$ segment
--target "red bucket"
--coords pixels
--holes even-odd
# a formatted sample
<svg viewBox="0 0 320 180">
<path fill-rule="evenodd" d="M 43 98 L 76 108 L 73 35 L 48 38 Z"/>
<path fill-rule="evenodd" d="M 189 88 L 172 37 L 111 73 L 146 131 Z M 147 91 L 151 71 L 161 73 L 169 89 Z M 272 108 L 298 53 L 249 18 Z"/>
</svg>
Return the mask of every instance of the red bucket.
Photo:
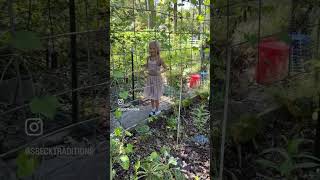
<svg viewBox="0 0 320 180">
<path fill-rule="evenodd" d="M 201 75 L 197 74 L 192 74 L 191 76 L 190 74 L 189 86 L 190 88 L 194 88 L 199 86 L 200 85 Z"/>
<path fill-rule="evenodd" d="M 259 45 L 259 49 L 260 53 L 259 54 L 260 58 L 256 71 L 256 77 L 257 83 L 262 84 L 270 84 L 270 83 L 284 79 L 288 73 L 289 48 L 290 47 L 283 42 L 272 39 L 266 39 L 268 40 L 263 40 Z"/>
</svg>

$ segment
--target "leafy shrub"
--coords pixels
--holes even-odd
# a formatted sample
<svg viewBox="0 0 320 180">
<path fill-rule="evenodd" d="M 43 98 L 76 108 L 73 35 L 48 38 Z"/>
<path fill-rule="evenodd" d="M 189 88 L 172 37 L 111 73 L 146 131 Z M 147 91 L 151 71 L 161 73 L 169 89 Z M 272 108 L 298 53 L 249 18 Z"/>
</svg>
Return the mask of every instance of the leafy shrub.
<svg viewBox="0 0 320 180">
<path fill-rule="evenodd" d="M 275 171 L 279 174 L 286 179 L 298 179 L 298 175 L 296 173 L 297 170 L 314 168 L 320 166 L 320 159 L 317 158 L 305 152 L 299 152 L 299 145 L 303 143 L 304 142 L 309 142 L 305 139 L 293 139 L 287 142 L 287 147 L 285 148 L 273 148 L 267 149 L 260 153 L 260 155 L 264 155 L 272 153 L 276 153 L 280 155 L 282 159 L 279 161 L 263 159 L 263 158 L 256 160 L 256 162 L 265 168 L 269 168 Z"/>
<path fill-rule="evenodd" d="M 170 116 L 172 117 L 167 118 L 166 123 L 166 128 L 170 130 L 176 130 L 177 128 L 177 118 L 174 116 Z"/>
<path fill-rule="evenodd" d="M 123 130 L 123 128 L 121 127 L 117 127 L 111 135 L 111 163 L 111 167 L 113 167 L 112 165 L 115 164 L 119 164 L 124 170 L 128 170 L 130 167 L 130 162 L 129 155 L 133 153 L 133 145 L 131 144 L 126 144 L 125 141 L 125 137 L 132 136 L 132 134 L 128 131 Z M 114 169 L 110 169 L 112 170 L 112 177 L 114 177 L 116 176 L 116 172 Z"/>
<path fill-rule="evenodd" d="M 137 127 L 136 126 L 135 130 L 141 138 L 143 140 L 145 140 L 149 138 L 152 133 L 150 130 L 150 127 L 147 125 L 141 125 Z"/>
<path fill-rule="evenodd" d="M 239 120 L 233 124 L 231 125 L 230 130 L 231 136 L 235 142 L 241 144 L 241 143 L 245 143 L 255 138 L 256 136 L 260 131 L 262 126 L 259 120 L 256 116 L 247 114 L 240 116 Z"/>
<path fill-rule="evenodd" d="M 135 165 L 135 179 L 145 178 L 147 180 L 167 180 L 176 179 L 183 180 L 185 179 L 180 170 L 177 166 L 177 159 L 170 155 L 170 149 L 168 148 L 161 148 L 161 151 L 159 155 L 157 152 L 153 152 L 141 162 L 137 161 Z"/>
<path fill-rule="evenodd" d="M 205 109 L 205 105 L 201 104 L 203 105 L 198 106 L 200 107 L 193 108 L 192 113 L 191 111 L 193 121 L 196 127 L 199 131 L 200 132 L 206 132 L 209 130 L 205 127 L 207 127 L 207 122 L 209 119 L 209 112 Z"/>
<path fill-rule="evenodd" d="M 182 107 L 186 108 L 190 106 L 192 102 L 191 98 L 187 98 L 183 100 L 182 101 Z"/>
</svg>

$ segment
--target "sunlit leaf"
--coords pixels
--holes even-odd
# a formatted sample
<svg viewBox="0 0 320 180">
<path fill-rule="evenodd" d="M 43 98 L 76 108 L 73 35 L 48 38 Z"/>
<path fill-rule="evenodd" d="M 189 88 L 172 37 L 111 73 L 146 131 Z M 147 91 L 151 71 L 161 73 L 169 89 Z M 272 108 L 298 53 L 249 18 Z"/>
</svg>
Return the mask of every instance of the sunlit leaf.
<svg viewBox="0 0 320 180">
<path fill-rule="evenodd" d="M 204 0 L 203 3 L 204 5 L 209 6 L 210 4 L 210 0 Z"/>
<path fill-rule="evenodd" d="M 133 151 L 133 145 L 131 144 L 127 144 L 126 148 L 125 149 L 126 153 L 132 153 Z"/>
<path fill-rule="evenodd" d="M 169 164 L 171 164 L 175 166 L 177 165 L 177 161 L 174 157 L 170 157 L 168 163 Z"/>
<path fill-rule="evenodd" d="M 159 154 L 156 152 L 152 152 L 149 157 L 151 161 L 152 160 L 157 160 L 159 158 Z"/>
<path fill-rule="evenodd" d="M 129 95 L 129 92 L 127 91 L 123 91 L 119 93 L 119 97 L 122 99 L 127 99 Z"/>
<path fill-rule="evenodd" d="M 130 161 L 128 156 L 127 155 L 124 155 L 120 156 L 120 161 L 121 161 L 120 165 L 121 165 L 123 169 L 128 170 L 130 166 Z"/>
<path fill-rule="evenodd" d="M 125 131 L 125 135 L 128 136 L 132 136 L 132 133 L 128 132 L 130 131 Z"/>
<path fill-rule="evenodd" d="M 204 21 L 205 17 L 202 15 L 198 15 L 196 19 L 198 20 L 198 22 L 202 23 Z"/>
<path fill-rule="evenodd" d="M 115 136 L 120 137 L 122 134 L 122 128 L 121 127 L 117 127 L 114 131 Z"/>
<path fill-rule="evenodd" d="M 114 113 L 116 119 L 120 119 L 122 116 L 122 112 L 119 108 L 117 109 L 116 110 Z"/>
<path fill-rule="evenodd" d="M 135 163 L 134 168 L 136 172 L 139 168 L 140 168 L 141 164 L 139 160 Z"/>
</svg>

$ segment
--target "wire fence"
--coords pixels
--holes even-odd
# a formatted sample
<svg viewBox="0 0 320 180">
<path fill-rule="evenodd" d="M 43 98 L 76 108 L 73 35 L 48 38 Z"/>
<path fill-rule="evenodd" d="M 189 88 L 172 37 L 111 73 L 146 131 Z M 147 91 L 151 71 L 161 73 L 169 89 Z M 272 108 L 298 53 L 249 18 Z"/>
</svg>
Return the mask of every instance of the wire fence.
<svg viewBox="0 0 320 180">
<path fill-rule="evenodd" d="M 73 59 L 72 69 L 72 77 L 70 76 L 70 70 L 66 63 L 61 63 L 59 68 L 52 69 L 47 67 L 43 71 L 36 68 L 42 66 L 45 58 L 43 48 L 32 51 L 17 51 L 12 49 L 9 51 L 3 50 L 11 46 L 6 44 L 4 48 L 0 50 L 5 53 L 0 55 L 3 57 L 4 69 L 2 69 L 0 84 L 2 89 L 7 87 L 5 85 L 11 78 L 16 78 L 18 82 L 16 88 L 19 89 L 23 88 L 24 83 L 19 74 L 20 70 L 16 68 L 18 75 L 9 78 L 5 70 L 9 69 L 11 64 L 20 63 L 26 65 L 28 70 L 28 75 L 31 79 L 31 84 L 33 93 L 33 97 L 50 95 L 51 96 L 56 96 L 59 100 L 63 107 L 57 111 L 64 114 L 63 118 L 67 118 L 61 123 L 56 113 L 55 122 L 44 121 L 43 129 L 41 135 L 34 137 L 25 135 L 25 123 L 21 122 L 29 118 L 39 117 L 39 114 L 34 114 L 30 112 L 32 99 L 18 103 L 14 102 L 5 105 L 1 105 L 0 117 L 3 124 L 7 124 L 8 119 L 12 121 L 10 126 L 19 127 L 15 135 L 25 137 L 13 146 L 2 146 L 3 141 L 16 141 L 15 136 L 1 130 L 1 134 L 5 133 L 6 139 L 1 139 L 1 148 L 0 158 L 5 160 L 17 157 L 18 154 L 31 147 L 45 147 L 48 138 L 56 137 L 60 133 L 68 132 L 67 135 L 73 138 L 82 138 L 87 137 L 92 144 L 87 145 L 94 148 L 93 154 L 96 155 L 104 151 L 108 157 L 110 148 L 101 149 L 101 146 L 108 146 L 106 142 L 109 142 L 109 135 L 108 124 L 104 127 L 98 124 L 102 121 L 108 122 L 109 116 L 98 113 L 91 113 L 84 116 L 83 109 L 72 112 L 82 114 L 78 119 L 70 119 L 67 106 L 79 106 L 78 99 L 72 99 L 69 103 L 67 98 L 77 93 L 85 93 L 87 97 L 97 100 L 104 99 L 102 103 L 97 102 L 96 105 L 106 109 L 108 112 L 108 90 L 103 94 L 110 85 L 110 81 L 108 75 L 108 67 L 109 58 L 108 53 L 100 55 L 93 54 L 97 56 L 102 56 L 106 69 L 101 72 L 106 75 L 102 77 L 91 75 L 87 76 L 87 71 L 84 67 L 85 72 L 81 72 L 81 75 L 86 74 L 79 79 L 79 69 L 76 68 L 81 61 L 79 56 L 77 60 L 77 51 L 75 46 L 67 47 L 63 47 L 56 45 L 60 42 L 66 43 L 67 38 L 73 37 L 74 40 L 78 38 L 79 42 L 74 42 L 74 45 L 85 40 L 79 38 L 82 34 L 83 36 L 104 34 L 99 41 L 95 41 L 95 45 L 101 44 L 100 50 L 109 50 L 108 43 L 110 42 L 109 27 L 103 26 L 95 29 L 82 31 L 70 30 L 70 32 L 53 34 L 52 29 L 50 35 L 44 35 L 38 39 L 43 42 L 56 40 L 55 51 L 65 52 L 71 49 L 76 55 Z M 12 10 L 14 6 L 18 6 L 16 1 L 10 0 L 8 4 L 10 23 L 8 28 L 13 35 L 18 31 L 26 31 L 20 24 L 15 24 L 15 19 L 22 15 L 18 9 Z M 38 92 L 39 84 L 50 83 L 41 81 L 41 78 L 48 78 L 49 76 L 54 77 L 59 76 L 66 79 L 58 83 L 67 86 L 55 89 L 53 95 L 43 86 L 41 91 L 46 92 Z M 76 85 L 71 88 L 69 87 L 68 78 L 74 82 L 78 80 L 82 81 L 87 81 L 87 77 L 95 83 L 88 83 L 81 86 Z M 78 136 L 69 132 L 78 131 L 79 128 L 88 132 Z M 69 19 L 76 25 L 75 18 L 76 16 L 71 9 L 70 16 L 75 16 Z M 41 163 L 57 157 L 49 157 L 45 159 L 41 155 Z M 95 61 L 94 56 L 90 57 L 89 55 L 85 58 L 90 62 Z M 50 173 L 53 173 L 64 168 L 64 166 L 57 167 Z M 62 146 L 67 146 L 63 139 L 57 139 Z M 69 1 L 70 8 L 75 8 L 74 1 Z M 105 18 L 109 21 L 110 13 L 106 8 L 107 13 Z M 84 48 L 88 52 L 92 51 L 92 47 L 88 46 Z M 31 63 L 27 58 L 35 60 Z M 84 101 L 85 96 L 79 98 Z M 96 45 L 96 51 L 100 49 Z M 73 101 L 78 100 L 77 105 Z M 68 70 L 69 72 L 58 72 Z M 108 170 L 110 165 L 106 164 Z M 46 48 L 50 49 L 49 44 Z M 47 34 L 42 32 L 38 34 Z M 45 121 L 47 119 L 41 116 Z M 64 24 L 61 20 L 59 23 Z M 37 30 L 33 27 L 33 31 Z M 78 147 L 78 144 L 73 145 Z M 33 6 L 41 4 L 34 4 Z M 56 145 L 49 145 L 54 147 Z M 107 22 L 102 19 L 101 21 Z"/>
<path fill-rule="evenodd" d="M 58 133 L 67 129 L 77 127 L 81 124 L 97 121 L 101 116 L 94 118 L 70 124 L 66 126 L 62 127 L 35 139 L 20 146 L 12 149 L 0 154 L 0 157 L 5 159 L 6 157 L 10 156 L 27 147 L 33 144 L 40 142 L 40 140 Z M 91 29 L 90 31 L 88 27 L 86 31 L 68 32 L 48 35 L 40 38 L 42 41 L 49 40 L 67 38 L 73 36 L 93 34 L 99 34 L 110 33 L 110 28 L 103 25 L 104 26 L 98 29 Z M 54 96 L 58 96 L 69 95 L 73 93 L 96 88 L 99 87 L 109 87 L 112 82 L 108 80 L 103 80 L 102 82 L 94 83 L 90 85 L 79 87 L 74 88 L 55 93 Z M 14 113 L 18 113 L 24 111 L 30 106 L 30 102 L 20 105 L 22 104 L 13 107 L 9 106 L 4 110 L 0 113 L 0 117 L 4 117 Z M 258 34 L 258 42 L 268 37 L 272 37 L 287 31 L 280 31 L 279 33 L 275 33 L 271 35 L 261 36 L 261 29 L 260 27 L 262 19 L 261 14 L 261 9 L 264 1 L 259 0 L 259 20 L 258 24 L 259 26 L 257 34 Z M 9 28 L 15 30 L 14 18 L 18 18 L 18 14 L 14 14 L 9 11 L 9 15 L 5 17 L 1 17 L 1 19 L 10 18 L 10 20 L 1 20 L 1 22 L 9 21 L 11 24 Z M 219 46 L 219 48 L 227 47 L 230 49 L 237 48 L 243 45 L 250 43 L 248 39 L 246 41 L 234 43 L 234 44 L 227 43 L 223 46 Z M 227 8 L 236 7 L 244 4 L 239 2 L 232 4 L 228 0 L 228 4 L 218 7 L 206 6 L 211 8 L 211 12 L 213 10 Z M 195 32 L 170 32 L 164 31 L 164 33 L 173 34 L 186 34 L 190 35 L 201 34 L 205 34 L 207 33 Z M 1 54 L 0 56 L 3 57 L 21 56 L 20 52 L 16 54 L 13 52 L 5 54 Z M 169 52 L 169 54 L 173 51 L 182 50 L 186 50 L 189 48 L 181 48 L 175 49 L 170 48 L 167 50 L 161 50 L 164 52 Z M 158 34 L 162 31 L 144 31 L 134 30 L 133 32 L 136 33 L 142 32 L 143 33 L 153 33 Z M 213 20 L 217 20 L 217 17 L 211 16 L 209 21 L 208 19 L 203 20 L 204 23 L 209 22 L 214 24 Z M 126 55 L 130 55 L 130 53 L 111 53 L 111 57 L 118 56 Z M 127 32 L 132 32 L 132 31 L 111 30 L 112 34 Z M 174 15 L 166 13 L 161 12 L 157 12 L 158 14 L 162 14 L 167 16 L 167 18 L 174 17 Z M 184 17 L 179 15 L 175 16 L 181 19 L 188 19 L 194 21 L 198 19 Z M 142 87 L 134 87 L 128 90 L 133 91 L 144 89 L 143 85 Z M 111 8 L 131 9 L 131 7 L 119 7 L 111 4 Z M 255 56 L 259 64 L 260 60 L 261 62 L 262 55 L 259 54 Z M 142 11 L 151 11 L 146 9 L 141 9 L 134 7 L 133 10 Z M 311 28 L 316 27 L 320 24 L 319 23 L 307 25 Z M 211 49 L 215 48 L 216 45 L 212 41 L 210 45 Z M 231 58 L 231 54 L 229 54 L 230 61 L 235 63 L 236 59 Z M 223 17 L 229 18 L 231 17 L 229 13 Z M 181 63 L 176 63 L 178 64 L 177 68 L 185 64 Z M 317 45 L 312 48 L 318 47 L 319 42 L 313 42 Z M 86 47 L 87 52 L 91 51 L 90 47 Z M 222 160 L 222 165 L 219 167 L 223 170 L 224 165 Z M 109 53 L 105 54 L 106 62 L 108 57 Z M 6 66 L 12 62 L 8 60 L 5 65 Z M 1 83 L 2 83 L 4 78 L 4 74 L 2 74 Z M 228 110 L 228 102 L 225 106 L 225 109 Z M 229 99 L 229 93 L 227 93 L 226 98 Z M 221 152 L 222 155 L 225 148 L 222 148 Z M 214 61 L 213 56 L 212 56 L 210 61 Z M 228 117 L 224 117 L 224 122 L 225 122 Z M 109 19 L 107 12 L 106 14 L 106 18 Z M 171 44 L 170 40 L 171 40 L 169 35 L 169 44 Z M 137 56 L 142 52 L 134 54 Z M 90 60 L 93 57 L 86 57 Z M 261 51 L 256 49 L 256 53 Z M 137 73 L 138 71 L 130 72 L 132 73 Z M 227 66 L 222 65 L 223 69 Z M 188 49 L 192 51 L 192 47 Z M 249 1 L 252 2 L 258 2 L 256 1 Z M 194 60 L 194 55 L 193 58 L 189 58 Z M 135 99 L 130 102 L 136 101 Z M 314 50 L 318 52 L 318 49 Z M 191 51 L 191 55 L 194 53 Z M 211 118 L 213 115 L 211 112 Z M 143 53 L 148 53 L 144 51 Z M 230 53 L 232 51 L 227 51 Z M 288 60 L 291 62 L 291 59 Z M 103 91 L 104 89 L 99 90 Z M 216 24 L 217 26 L 220 24 Z M 228 90 L 225 92 L 229 92 Z"/>
</svg>

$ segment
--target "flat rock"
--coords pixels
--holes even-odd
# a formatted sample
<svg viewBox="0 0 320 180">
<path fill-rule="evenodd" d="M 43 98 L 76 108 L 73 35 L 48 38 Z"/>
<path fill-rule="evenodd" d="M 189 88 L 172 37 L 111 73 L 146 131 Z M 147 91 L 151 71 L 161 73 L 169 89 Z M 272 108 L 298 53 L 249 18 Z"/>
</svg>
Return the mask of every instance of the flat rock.
<svg viewBox="0 0 320 180">
<path fill-rule="evenodd" d="M 138 124 L 143 123 L 149 116 L 150 111 L 151 113 L 151 106 L 149 102 L 149 105 L 143 105 L 137 106 L 134 108 L 135 110 L 132 109 L 132 110 L 129 109 L 123 112 L 122 116 L 120 120 L 116 120 L 112 114 L 111 112 L 111 131 L 113 131 L 115 127 L 119 126 L 120 125 L 126 129 L 129 128 L 136 126 Z M 166 110 L 170 109 L 171 105 L 173 104 L 170 98 L 163 96 L 160 102 L 160 109 L 162 110 Z"/>
</svg>

